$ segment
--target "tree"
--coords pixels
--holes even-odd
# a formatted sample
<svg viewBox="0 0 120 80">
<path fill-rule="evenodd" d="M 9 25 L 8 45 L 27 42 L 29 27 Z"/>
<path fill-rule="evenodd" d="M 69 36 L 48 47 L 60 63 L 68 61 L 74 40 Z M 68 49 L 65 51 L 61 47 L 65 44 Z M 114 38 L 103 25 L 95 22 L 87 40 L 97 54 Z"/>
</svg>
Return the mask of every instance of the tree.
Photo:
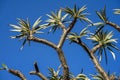
<svg viewBox="0 0 120 80">
<path fill-rule="evenodd" d="M 47 16 L 49 17 L 46 21 L 46 23 L 40 25 L 41 21 L 41 18 L 39 18 L 35 21 L 33 25 L 31 27 L 29 20 L 18 19 L 18 25 L 9 24 L 14 29 L 10 31 L 14 31 L 19 33 L 19 34 L 10 38 L 13 38 L 24 39 L 21 49 L 23 48 L 27 41 L 30 45 L 30 41 L 40 43 L 44 45 L 46 45 L 54 49 L 58 55 L 61 65 L 56 72 L 53 68 L 49 68 L 49 69 L 51 76 L 49 77 L 44 76 L 40 71 L 38 65 L 36 61 L 34 64 L 35 71 L 31 71 L 30 74 L 39 76 L 41 79 L 46 80 L 88 80 L 90 79 L 84 74 L 81 73 L 77 75 L 79 76 L 74 77 L 74 76 L 70 74 L 69 68 L 65 57 L 63 49 L 64 43 L 67 39 L 70 40 L 70 43 L 74 43 L 77 44 L 83 48 L 81 49 L 84 49 L 93 63 L 98 72 L 98 75 L 92 75 L 93 77 L 99 80 L 113 80 L 116 78 L 115 75 L 108 75 L 106 71 L 104 70 L 100 64 L 103 54 L 105 54 L 105 59 L 107 64 L 107 49 L 111 53 L 114 59 L 115 59 L 115 54 L 113 50 L 113 49 L 117 49 L 115 50 L 120 51 L 115 44 L 117 41 L 117 39 L 114 39 L 113 36 L 113 31 L 109 32 L 106 30 L 105 29 L 106 25 L 108 25 L 114 28 L 119 31 L 120 31 L 120 26 L 119 26 L 114 23 L 109 21 L 107 17 L 106 11 L 106 7 L 105 6 L 103 10 L 97 11 L 96 12 L 98 16 L 102 21 L 102 22 L 93 23 L 89 18 L 87 18 L 88 13 L 85 13 L 86 8 L 87 10 L 86 6 L 79 8 L 75 5 L 73 9 L 72 9 L 68 7 L 64 8 L 60 8 L 56 13 L 54 12 L 53 12 L 49 15 L 48 13 Z M 35 34 L 40 34 L 41 36 L 43 32 L 40 31 L 40 30 L 49 28 L 49 27 L 51 28 L 49 32 L 53 32 L 54 33 L 58 31 L 56 30 L 60 29 L 62 32 L 61 36 L 57 44 L 48 40 L 36 37 Z M 11 69 L 8 68 L 7 65 L 3 64 L 1 69 L 0 70 L 6 70 L 12 74 L 19 77 L 20 79 L 25 80 L 26 80 L 26 77 L 20 71 Z M 75 26 L 76 23 L 80 21 L 80 22 L 84 22 L 83 21 L 87 23 L 85 28 L 84 28 L 78 33 L 72 31 L 72 30 Z M 89 48 L 87 44 L 85 44 L 84 39 L 91 40 L 93 43 L 94 44 L 92 48 L 93 49 Z M 62 66 L 63 74 L 59 75 L 59 71 Z M 92 26 L 94 26 L 96 27 L 95 31 L 92 32 L 91 30 Z M 96 54 L 97 52 L 100 57 L 100 62 L 96 56 Z M 115 13 L 119 14 L 119 9 L 115 9 Z"/>
</svg>

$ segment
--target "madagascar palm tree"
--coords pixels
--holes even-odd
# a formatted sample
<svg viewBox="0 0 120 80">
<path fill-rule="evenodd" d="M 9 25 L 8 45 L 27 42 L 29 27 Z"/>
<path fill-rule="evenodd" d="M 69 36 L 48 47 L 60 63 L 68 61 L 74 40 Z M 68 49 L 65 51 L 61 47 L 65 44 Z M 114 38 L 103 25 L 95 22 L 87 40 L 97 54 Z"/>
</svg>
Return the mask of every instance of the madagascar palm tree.
<svg viewBox="0 0 120 80">
<path fill-rule="evenodd" d="M 106 8 L 105 6 L 103 10 L 100 10 L 100 12 L 96 11 L 96 12 L 99 17 L 104 23 L 105 24 L 112 26 L 114 28 L 120 32 L 120 26 L 112 22 L 108 21 L 108 18 L 106 14 Z M 120 9 L 113 9 L 115 10 L 114 14 L 120 14 Z"/>
<path fill-rule="evenodd" d="M 89 27 L 87 27 L 82 30 L 81 31 L 79 34 L 75 33 L 71 32 L 73 33 L 69 33 L 69 35 L 67 36 L 67 40 L 68 39 L 72 42 L 76 41 L 77 43 L 78 39 L 79 39 L 84 36 L 85 36 L 90 32 L 86 29 Z"/>
<path fill-rule="evenodd" d="M 77 8 L 75 4 L 74 9 L 72 9 L 68 7 L 64 8 L 63 11 L 69 14 L 71 18 L 72 17 L 76 19 L 79 19 L 80 21 L 84 21 L 92 23 L 93 22 L 86 17 L 88 14 L 89 13 L 82 13 L 87 9 L 86 6 L 80 7 L 82 8 Z"/>
<path fill-rule="evenodd" d="M 62 10 L 60 9 L 57 13 L 51 12 L 51 15 L 47 14 L 47 16 L 50 18 L 45 22 L 48 22 L 48 26 L 52 26 L 52 29 L 50 29 L 54 31 L 52 32 L 56 31 L 57 28 L 60 28 L 65 29 L 65 27 L 66 26 L 62 25 L 68 21 L 65 20 L 68 15 L 69 14 L 66 14 L 62 16 Z"/>
<path fill-rule="evenodd" d="M 40 18 L 38 18 L 32 26 L 30 24 L 28 18 L 26 21 L 22 19 L 18 19 L 18 25 L 16 25 L 10 24 L 11 28 L 12 26 L 13 28 L 11 31 L 19 32 L 19 35 L 13 36 L 10 38 L 15 38 L 24 39 L 24 41 L 23 41 L 21 49 L 22 49 L 25 44 L 27 41 L 29 42 L 31 41 L 27 40 L 28 38 L 32 38 L 34 34 L 38 34 L 43 33 L 38 30 L 40 30 L 44 28 L 45 28 L 45 24 L 41 25 L 38 24 L 41 22 Z"/>
<path fill-rule="evenodd" d="M 93 43 L 95 47 L 99 45 L 98 50 L 97 48 L 98 52 L 99 56 L 100 54 L 100 60 L 101 62 L 103 51 L 105 55 L 106 62 L 107 64 L 107 51 L 106 53 L 107 49 L 112 55 L 115 60 L 115 54 L 113 50 L 112 51 L 113 48 L 117 50 L 119 50 L 114 43 L 118 43 L 117 42 L 116 40 L 118 40 L 111 37 L 113 37 L 113 33 L 111 32 L 106 32 L 108 31 L 104 32 L 103 30 L 99 32 L 95 35 L 93 35 L 89 38 L 88 39 L 92 40 Z"/>
</svg>

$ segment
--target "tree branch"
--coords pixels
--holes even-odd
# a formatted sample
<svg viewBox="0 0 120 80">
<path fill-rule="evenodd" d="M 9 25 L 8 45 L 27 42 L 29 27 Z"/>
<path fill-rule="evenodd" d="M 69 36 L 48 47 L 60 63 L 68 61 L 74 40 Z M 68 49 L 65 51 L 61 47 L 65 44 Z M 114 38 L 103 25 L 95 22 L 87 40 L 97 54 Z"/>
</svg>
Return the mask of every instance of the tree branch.
<svg viewBox="0 0 120 80">
<path fill-rule="evenodd" d="M 64 31 L 63 33 L 57 46 L 59 48 L 61 48 L 63 45 L 67 35 L 68 34 L 67 31 Z"/>
<path fill-rule="evenodd" d="M 34 71 L 32 71 L 31 70 L 30 75 L 36 75 L 42 79 L 43 80 L 48 80 L 42 73 Z"/>
<path fill-rule="evenodd" d="M 58 56 L 63 68 L 63 76 L 64 78 L 62 79 L 67 80 L 69 80 L 69 69 L 65 58 L 64 55 L 63 51 L 59 48 L 57 49 L 56 50 L 58 54 Z"/>
<path fill-rule="evenodd" d="M 53 48 L 57 51 L 59 59 L 61 63 L 63 68 L 64 78 L 65 80 L 69 80 L 69 71 L 67 63 L 65 58 L 64 55 L 63 51 L 54 44 L 51 42 L 44 39 L 42 39 L 35 37 L 31 37 L 33 38 L 28 38 L 28 40 L 29 40 L 40 43 L 45 44 Z M 39 76 L 43 76 L 42 75 L 41 73 L 36 73 L 35 71 L 31 71 L 33 72 L 30 72 L 30 74 L 35 74 Z"/>
<path fill-rule="evenodd" d="M 67 30 L 66 29 L 65 24 L 64 26 L 62 22 L 59 22 L 59 24 L 61 28 L 63 31 L 63 32 Z"/>
<path fill-rule="evenodd" d="M 34 64 L 35 71 L 38 72 L 39 72 L 39 69 L 36 61 Z"/>
<path fill-rule="evenodd" d="M 111 26 L 120 32 L 120 26 L 119 26 L 114 23 L 107 21 L 106 24 Z"/>
<path fill-rule="evenodd" d="M 92 59 L 91 55 L 90 54 L 90 50 L 85 43 L 82 42 L 81 39 L 78 39 L 78 41 L 72 41 L 80 45 L 88 54 L 91 59 Z"/>
<path fill-rule="evenodd" d="M 55 49 L 58 47 L 53 43 L 44 39 L 42 39 L 35 37 L 31 37 L 33 38 L 28 38 L 28 40 L 40 43 L 47 45 Z"/>
<path fill-rule="evenodd" d="M 30 74 L 31 75 L 36 75 L 42 79 L 43 80 L 48 80 L 39 70 L 37 63 L 36 61 L 34 64 L 35 71 L 31 71 Z"/>
<path fill-rule="evenodd" d="M 27 80 L 25 76 L 19 71 L 18 70 L 8 69 L 8 72 L 18 77 L 22 80 Z"/>
<path fill-rule="evenodd" d="M 77 20 L 77 18 L 74 18 L 74 19 L 71 23 L 67 29 L 68 34 L 73 28 Z"/>
<path fill-rule="evenodd" d="M 72 29 L 76 22 L 77 18 L 75 18 L 72 22 L 67 29 L 67 31 L 65 28 L 59 42 L 57 46 L 51 42 L 44 39 L 40 39 L 35 37 L 31 37 L 29 38 L 28 36 L 28 40 L 29 40 L 41 43 L 45 44 L 53 48 L 57 51 L 59 59 L 62 65 L 63 69 L 63 74 L 64 80 L 69 80 L 69 69 L 64 55 L 63 50 L 62 52 L 61 48 L 63 45 L 65 41 L 67 35 Z M 40 75 L 42 74 L 38 73 L 40 74 L 33 72 L 31 73 L 34 74 L 41 76 Z M 63 29 L 63 26 L 62 27 Z"/>
<path fill-rule="evenodd" d="M 94 47 L 92 49 L 90 52 L 94 54 L 102 45 L 103 44 L 99 44 Z"/>
<path fill-rule="evenodd" d="M 69 69 L 65 58 L 64 55 L 63 51 L 61 49 L 64 43 L 68 33 L 71 31 L 74 26 L 76 22 L 77 18 L 75 18 L 71 23 L 67 29 L 68 30 L 64 30 L 59 42 L 57 46 L 57 50 L 56 48 L 58 55 L 58 56 L 62 65 L 63 69 L 63 74 L 64 80 L 69 80 Z"/>
<path fill-rule="evenodd" d="M 109 80 L 109 78 L 107 74 L 103 69 L 99 63 L 93 52 L 94 52 L 101 46 L 96 46 L 96 47 L 92 49 L 92 51 L 90 51 L 90 49 L 86 46 L 88 45 L 85 45 L 79 38 L 79 41 L 77 43 L 75 40 L 75 43 L 79 44 L 88 54 L 95 66 L 98 71 L 104 78 L 104 80 Z"/>
<path fill-rule="evenodd" d="M 72 29 L 74 26 L 77 20 L 77 18 L 75 18 L 71 23 L 67 29 L 66 31 L 65 29 L 62 35 L 58 44 L 58 48 L 61 48 L 63 45 L 67 35 Z"/>
</svg>

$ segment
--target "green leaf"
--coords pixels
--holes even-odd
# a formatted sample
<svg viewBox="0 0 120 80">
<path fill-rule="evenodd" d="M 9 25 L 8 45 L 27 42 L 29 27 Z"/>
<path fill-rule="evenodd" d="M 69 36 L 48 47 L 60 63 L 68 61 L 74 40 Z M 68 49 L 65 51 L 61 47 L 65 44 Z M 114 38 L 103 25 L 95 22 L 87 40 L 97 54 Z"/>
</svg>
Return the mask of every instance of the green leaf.
<svg viewBox="0 0 120 80">
<path fill-rule="evenodd" d="M 63 11 L 71 15 L 74 15 L 73 10 L 68 7 L 67 6 L 64 10 L 63 8 Z"/>
<path fill-rule="evenodd" d="M 114 14 L 119 14 L 120 16 L 120 9 L 114 9 Z"/>
<path fill-rule="evenodd" d="M 100 62 L 102 59 L 103 49 L 101 47 L 98 52 L 98 55 L 100 55 L 99 60 Z"/>
<path fill-rule="evenodd" d="M 38 25 L 36 28 L 32 29 L 36 31 L 34 32 L 41 30 L 42 29 L 46 29 L 48 24 L 41 24 L 43 25 Z"/>
<path fill-rule="evenodd" d="M 101 30 L 105 27 L 103 26 L 99 26 L 99 28 L 97 28 L 94 35 L 95 35 L 101 31 L 103 31 Z"/>
<path fill-rule="evenodd" d="M 8 68 L 6 64 L 2 64 L 2 67 L 6 70 L 8 70 Z"/>
<path fill-rule="evenodd" d="M 57 15 L 53 12 L 51 12 L 52 17 L 56 19 L 58 19 Z"/>
<path fill-rule="evenodd" d="M 93 22 L 89 19 L 85 17 L 78 17 L 82 22 L 82 20 L 89 23 L 91 23 Z"/>
<path fill-rule="evenodd" d="M 106 43 L 114 42 L 117 43 L 117 39 L 109 39 L 111 40 L 107 40 Z"/>
<path fill-rule="evenodd" d="M 114 60 L 116 59 L 115 53 L 113 51 L 110 47 L 107 47 L 109 51 L 112 55 Z"/>
<path fill-rule="evenodd" d="M 100 27 L 105 25 L 105 23 L 101 22 L 95 22 L 97 23 L 93 23 L 87 26 L 93 26 Z"/>
<path fill-rule="evenodd" d="M 70 34 L 69 32 L 69 36 L 68 34 L 67 39 L 72 40 L 70 41 L 75 41 L 81 37 L 76 33 L 71 32 Z"/>
<path fill-rule="evenodd" d="M 32 29 L 34 29 L 38 26 L 41 21 L 41 19 L 40 21 L 41 17 L 37 19 L 34 24 L 33 23 Z"/>
<path fill-rule="evenodd" d="M 108 44 L 109 46 L 115 49 L 120 52 L 120 49 L 118 47 L 117 48 L 115 44 Z"/>
<path fill-rule="evenodd" d="M 62 10 L 60 9 L 58 12 L 58 19 L 62 18 L 61 17 L 61 14 Z"/>
<path fill-rule="evenodd" d="M 83 7 L 79 9 L 77 14 L 79 14 L 86 10 L 87 9 L 85 4 Z"/>
<path fill-rule="evenodd" d="M 76 13 L 77 12 L 77 8 L 75 3 L 74 8 L 74 13 Z"/>
<path fill-rule="evenodd" d="M 97 11 L 96 12 L 97 14 L 101 20 L 105 21 L 102 15 Z"/>
<path fill-rule="evenodd" d="M 27 20 L 25 21 L 27 24 L 29 30 L 30 28 L 30 23 L 28 17 Z"/>
<path fill-rule="evenodd" d="M 20 30 L 22 28 L 16 25 L 10 24 L 10 26 L 16 29 Z"/>
<path fill-rule="evenodd" d="M 93 75 L 91 73 L 92 78 L 96 80 L 103 80 L 103 78 L 101 74 Z"/>
<path fill-rule="evenodd" d="M 80 37 L 85 36 L 89 33 L 88 29 L 87 31 L 88 27 L 86 27 L 83 29 L 82 30 L 80 33 Z"/>
<path fill-rule="evenodd" d="M 27 41 L 27 40 L 26 38 L 23 42 L 21 47 L 20 50 L 22 50 Z"/>
<path fill-rule="evenodd" d="M 46 14 L 49 18 L 53 19 L 53 16 L 52 16 L 48 14 Z"/>
<path fill-rule="evenodd" d="M 69 14 L 65 14 L 61 19 L 62 22 L 68 15 Z"/>
<path fill-rule="evenodd" d="M 17 32 L 21 32 L 21 29 L 13 29 L 9 31 Z"/>
<path fill-rule="evenodd" d="M 61 66 L 61 64 L 58 68 L 58 70 L 56 71 L 52 68 L 48 68 L 48 69 L 50 73 L 49 72 L 50 76 L 48 77 L 49 79 L 50 80 L 63 80 L 63 76 L 61 75 L 59 75 L 60 70 Z"/>
<path fill-rule="evenodd" d="M 106 50 L 106 47 L 103 47 L 104 52 L 105 56 L 106 65 L 108 62 L 108 58 Z"/>
<path fill-rule="evenodd" d="M 106 5 L 103 9 L 98 12 L 97 10 L 96 13 L 101 20 L 105 22 L 109 19 L 107 18 L 106 13 Z"/>
<path fill-rule="evenodd" d="M 106 35 L 105 40 L 112 38 L 113 34 L 112 30 L 111 32 L 110 32 Z"/>
<path fill-rule="evenodd" d="M 60 65 L 58 68 L 58 69 L 56 73 L 58 76 L 59 74 L 60 70 L 62 66 Z"/>
<path fill-rule="evenodd" d="M 80 79 L 87 80 L 91 80 L 84 74 L 78 74 L 76 77 L 76 79 Z"/>
<path fill-rule="evenodd" d="M 35 31 L 35 34 L 40 34 L 45 33 L 40 31 Z"/>
<path fill-rule="evenodd" d="M 25 35 L 21 34 L 16 36 L 11 36 L 12 39 L 17 38 L 23 38 L 24 36 Z"/>
<path fill-rule="evenodd" d="M 25 20 L 18 18 L 19 22 L 20 25 L 24 28 L 28 30 L 29 28 L 30 30 L 30 26 L 27 24 L 29 24 L 27 20 L 27 23 Z"/>
</svg>

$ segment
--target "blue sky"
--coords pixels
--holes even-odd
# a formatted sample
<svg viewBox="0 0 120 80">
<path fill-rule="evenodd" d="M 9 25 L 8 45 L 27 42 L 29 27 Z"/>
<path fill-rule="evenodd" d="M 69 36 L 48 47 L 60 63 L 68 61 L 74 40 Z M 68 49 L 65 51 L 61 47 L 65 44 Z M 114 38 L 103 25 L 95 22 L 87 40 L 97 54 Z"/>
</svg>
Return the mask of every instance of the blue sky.
<svg viewBox="0 0 120 80">
<path fill-rule="evenodd" d="M 17 33 L 10 32 L 11 26 L 10 28 L 9 24 L 17 24 L 17 18 L 21 18 L 24 19 L 29 18 L 30 22 L 33 23 L 38 17 L 42 16 L 43 21 L 47 19 L 46 14 L 48 14 L 52 11 L 56 11 L 62 7 L 70 7 L 72 8 L 75 4 L 80 7 L 84 5 L 88 6 L 87 7 L 87 10 L 90 14 L 89 18 L 94 22 L 100 21 L 95 13 L 96 10 L 100 10 L 102 8 L 106 5 L 107 9 L 107 13 L 109 17 L 109 20 L 114 22 L 118 24 L 120 24 L 120 16 L 116 15 L 113 15 L 113 9 L 118 8 L 120 8 L 120 4 L 119 6 L 120 1 L 118 0 L 0 0 L 0 40 L 1 38 L 0 45 L 0 64 L 5 63 L 10 68 L 19 70 L 24 73 L 28 80 L 35 80 L 40 79 L 36 76 L 32 76 L 28 73 L 33 70 L 34 70 L 33 64 L 36 60 L 37 61 L 39 65 L 40 71 L 47 76 L 49 76 L 48 72 L 48 67 L 51 67 L 57 69 L 57 68 L 60 64 L 56 52 L 51 48 L 45 45 L 37 43 L 32 42 L 30 48 L 27 44 L 21 52 L 20 48 L 22 43 L 23 42 L 16 39 L 10 39 L 10 35 L 11 37 Z M 71 72 L 75 75 L 79 74 L 82 68 L 84 69 L 84 73 L 88 75 L 90 74 L 88 73 L 93 73 L 93 75 L 96 71 L 96 70 L 93 65 L 85 51 L 79 46 L 75 44 L 69 44 L 69 41 L 66 41 L 63 48 L 68 64 L 70 68 L 70 72 Z M 116 72 L 117 76 L 120 72 L 120 53 L 116 52 L 117 59 L 114 61 L 112 57 L 108 52 L 109 60 L 109 62 L 106 66 L 104 58 L 101 64 L 107 72 L 109 69 L 111 73 Z M 55 34 L 49 33 L 51 34 L 47 34 L 47 31 L 43 31 L 46 32 L 42 35 L 38 36 L 39 37 L 45 38 L 56 43 L 57 43 L 60 37 L 60 32 L 56 32 Z M 18 80 L 20 79 L 10 74 L 6 71 L 0 71 L 0 80 L 10 80 L 10 79 L 14 80 Z M 79 27 L 84 27 L 84 25 L 78 24 L 76 24 L 76 29 L 75 27 L 74 31 L 80 31 Z M 109 29 L 115 31 L 115 37 L 118 37 L 119 40 L 120 35 L 117 31 L 112 28 Z M 93 45 L 89 42 L 88 43 L 89 45 Z M 120 43 L 120 39 L 118 43 L 119 45 Z"/>
</svg>

